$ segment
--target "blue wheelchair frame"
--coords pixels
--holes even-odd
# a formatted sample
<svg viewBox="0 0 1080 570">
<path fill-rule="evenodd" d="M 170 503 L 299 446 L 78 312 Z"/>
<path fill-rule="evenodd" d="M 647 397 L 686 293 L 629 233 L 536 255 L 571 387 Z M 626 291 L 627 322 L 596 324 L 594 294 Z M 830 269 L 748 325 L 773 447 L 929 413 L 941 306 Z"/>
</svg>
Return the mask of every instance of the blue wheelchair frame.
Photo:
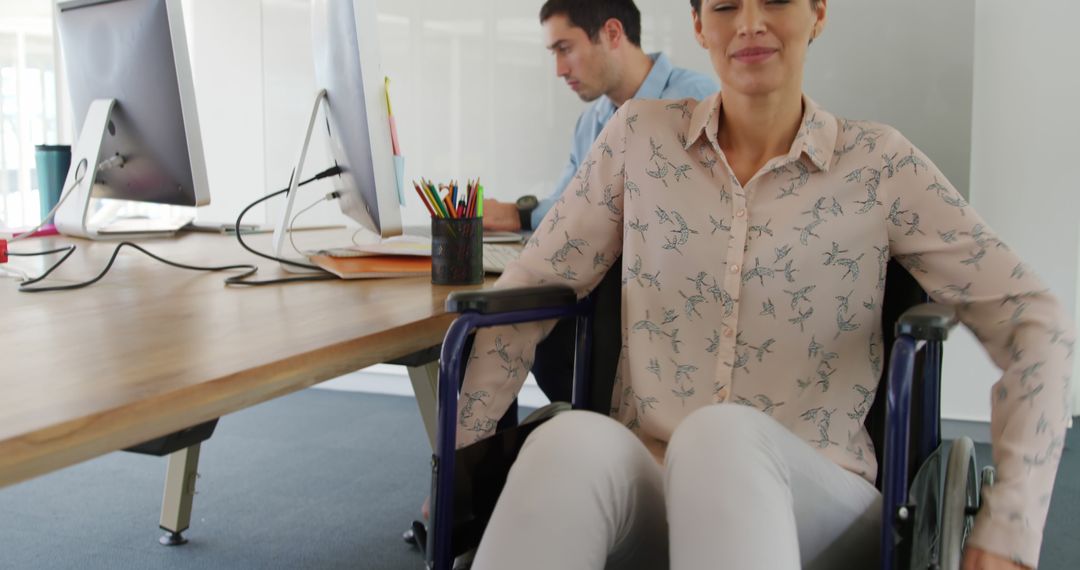
<svg viewBox="0 0 1080 570">
<path fill-rule="evenodd" d="M 593 302 L 591 297 L 578 301 L 572 289 L 562 286 L 543 286 L 525 288 L 454 293 L 447 299 L 447 311 L 461 313 L 447 331 L 442 348 L 439 373 L 437 443 L 433 458 L 433 478 L 431 508 L 433 529 L 427 536 L 426 554 L 428 568 L 451 570 L 453 563 L 454 483 L 457 400 L 469 355 L 464 352 L 469 335 L 480 328 L 571 317 L 577 317 L 577 339 L 572 404 L 575 409 L 589 409 L 586 372 L 589 368 L 590 336 Z M 917 505 L 909 502 L 910 422 L 912 407 L 912 389 L 917 353 L 923 351 L 923 391 L 919 405 L 922 429 L 913 451 L 915 464 L 922 465 L 940 444 L 940 373 L 943 341 L 957 320 L 952 308 L 931 302 L 910 307 L 897 321 L 886 383 L 886 418 L 881 486 L 883 496 L 881 535 L 881 569 L 886 570 L 896 568 L 898 545 Z"/>
</svg>

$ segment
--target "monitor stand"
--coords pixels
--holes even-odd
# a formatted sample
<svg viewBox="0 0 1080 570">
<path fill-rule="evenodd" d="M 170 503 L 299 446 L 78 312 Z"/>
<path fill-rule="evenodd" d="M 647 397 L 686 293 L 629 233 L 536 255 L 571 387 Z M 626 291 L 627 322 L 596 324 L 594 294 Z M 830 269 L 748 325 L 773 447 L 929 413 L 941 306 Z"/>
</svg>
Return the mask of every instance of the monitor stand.
<svg viewBox="0 0 1080 570">
<path fill-rule="evenodd" d="M 305 136 L 297 162 L 293 172 L 281 217 L 274 231 L 272 242 L 273 254 L 276 258 L 295 263 L 310 265 L 310 261 L 305 257 L 300 257 L 296 251 L 288 252 L 286 248 L 291 219 L 296 196 L 317 117 L 320 109 L 327 115 L 327 92 L 324 88 L 317 93 L 310 117 Z M 322 273 L 322 270 L 310 269 L 288 263 L 280 263 L 281 267 L 286 271 L 292 273 Z"/>
<path fill-rule="evenodd" d="M 94 238 L 103 240 L 108 239 L 140 239 L 166 237 L 171 237 L 193 221 L 194 215 L 189 215 L 166 217 L 152 217 L 137 215 L 133 216 L 112 216 L 106 219 L 99 225 L 94 225 Z"/>
<path fill-rule="evenodd" d="M 58 232 L 69 236 L 93 239 L 131 239 L 172 236 L 191 219 L 155 219 L 149 218 L 100 220 L 100 216 L 91 216 L 91 199 L 94 195 L 98 173 L 108 168 L 123 165 L 123 158 L 118 156 L 101 160 L 102 149 L 107 136 L 111 136 L 110 129 L 116 130 L 111 120 L 117 104 L 116 99 L 97 99 L 90 104 L 80 135 L 73 149 L 71 165 L 62 188 L 68 192 L 55 213 L 54 222 Z"/>
</svg>

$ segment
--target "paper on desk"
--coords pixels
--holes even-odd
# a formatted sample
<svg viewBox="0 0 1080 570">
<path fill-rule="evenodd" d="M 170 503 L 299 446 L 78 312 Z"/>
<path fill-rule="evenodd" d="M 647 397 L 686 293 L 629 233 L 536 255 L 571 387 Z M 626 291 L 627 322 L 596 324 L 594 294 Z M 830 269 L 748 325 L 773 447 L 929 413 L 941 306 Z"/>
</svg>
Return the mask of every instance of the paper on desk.
<svg viewBox="0 0 1080 570">
<path fill-rule="evenodd" d="M 497 231 L 485 231 L 483 234 L 483 243 L 523 243 L 525 240 L 525 236 L 519 232 Z"/>
<path fill-rule="evenodd" d="M 431 258 L 425 258 L 393 255 L 389 256 L 369 256 L 346 258 L 316 255 L 312 257 L 311 261 L 321 267 L 345 279 L 404 277 L 423 275 L 431 275 Z"/>
<path fill-rule="evenodd" d="M 334 257 L 358 257 L 380 255 L 395 255 L 427 257 L 431 257 L 431 239 L 419 236 L 402 235 L 385 239 L 377 243 L 352 245 L 346 247 L 321 250 L 320 253 Z"/>
</svg>

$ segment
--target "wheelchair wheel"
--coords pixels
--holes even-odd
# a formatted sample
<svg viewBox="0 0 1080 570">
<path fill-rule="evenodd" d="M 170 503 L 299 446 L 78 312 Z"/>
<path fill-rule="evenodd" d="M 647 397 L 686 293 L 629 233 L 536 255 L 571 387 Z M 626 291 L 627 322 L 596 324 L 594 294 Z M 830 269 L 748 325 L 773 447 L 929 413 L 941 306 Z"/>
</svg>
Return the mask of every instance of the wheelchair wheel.
<svg viewBox="0 0 1080 570">
<path fill-rule="evenodd" d="M 977 469 L 973 441 L 967 437 L 961 437 L 954 441 L 950 451 L 945 474 L 942 505 L 940 563 L 940 570 L 959 570 L 962 558 L 964 544 L 974 523 L 974 515 L 979 505 L 979 475 Z"/>
</svg>

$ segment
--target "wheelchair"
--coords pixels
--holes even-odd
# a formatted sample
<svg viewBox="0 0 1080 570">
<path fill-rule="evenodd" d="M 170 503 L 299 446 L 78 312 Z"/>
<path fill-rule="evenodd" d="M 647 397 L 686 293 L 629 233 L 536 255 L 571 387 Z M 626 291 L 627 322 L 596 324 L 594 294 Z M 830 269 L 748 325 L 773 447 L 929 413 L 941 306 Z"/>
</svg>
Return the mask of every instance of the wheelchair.
<svg viewBox="0 0 1080 570">
<path fill-rule="evenodd" d="M 882 333 L 887 347 L 876 399 L 864 422 L 874 443 L 879 469 L 876 485 L 882 493 L 881 569 L 959 569 L 964 545 L 980 503 L 980 486 L 994 483 L 991 466 L 978 473 L 973 442 L 965 436 L 944 447 L 940 435 L 940 379 L 943 341 L 958 321 L 952 308 L 932 302 L 906 270 L 893 260 L 889 262 L 883 306 Z M 479 328 L 550 319 L 575 318 L 577 330 L 572 407 L 607 414 L 621 342 L 620 333 L 621 263 L 616 263 L 590 295 L 579 302 L 569 286 L 547 286 L 452 293 L 445 303 L 448 311 L 460 314 L 447 331 L 441 351 L 438 393 L 437 444 L 432 458 L 431 531 L 418 522 L 413 524 L 414 541 L 423 551 L 428 569 L 451 570 L 456 558 L 477 546 L 518 450 L 530 432 L 541 423 L 530 418 L 483 441 L 455 451 L 457 400 L 473 332 Z M 541 409 L 539 421 L 568 406 L 553 405 Z"/>
</svg>

